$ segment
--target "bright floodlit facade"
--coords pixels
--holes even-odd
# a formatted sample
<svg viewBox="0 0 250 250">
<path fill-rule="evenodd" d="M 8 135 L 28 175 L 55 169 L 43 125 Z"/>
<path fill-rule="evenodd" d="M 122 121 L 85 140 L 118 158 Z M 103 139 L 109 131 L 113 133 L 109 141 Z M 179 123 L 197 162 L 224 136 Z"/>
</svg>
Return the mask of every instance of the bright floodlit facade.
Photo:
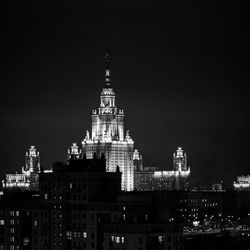
<svg viewBox="0 0 250 250">
<path fill-rule="evenodd" d="M 183 151 L 181 147 L 178 147 L 177 151 L 173 155 L 173 170 L 167 171 L 161 171 L 149 170 L 145 168 L 137 168 L 134 175 L 135 183 L 135 189 L 139 191 L 166 190 L 178 190 L 187 189 L 188 185 L 188 178 L 190 175 L 190 167 L 187 166 L 187 155 Z"/>
<path fill-rule="evenodd" d="M 134 182 L 133 178 L 134 174 L 133 162 L 134 146 L 134 142 L 131 138 L 128 131 L 124 135 L 124 114 L 123 110 L 116 107 L 115 100 L 115 93 L 110 83 L 109 58 L 107 54 L 105 58 L 106 60 L 105 85 L 101 92 L 100 99 L 100 105 L 98 110 L 92 110 L 92 133 L 86 132 L 86 136 L 82 142 L 82 154 L 86 156 L 87 159 L 92 159 L 95 153 L 99 158 L 103 152 L 106 159 L 106 172 L 115 172 L 118 166 L 120 171 L 122 172 L 122 181 L 121 186 L 122 190 L 132 191 L 134 187 Z"/>
<path fill-rule="evenodd" d="M 237 182 L 234 182 L 233 185 L 235 190 L 250 190 L 250 177 L 249 175 L 245 176 L 241 175 L 243 176 L 238 176 L 237 178 Z"/>
</svg>

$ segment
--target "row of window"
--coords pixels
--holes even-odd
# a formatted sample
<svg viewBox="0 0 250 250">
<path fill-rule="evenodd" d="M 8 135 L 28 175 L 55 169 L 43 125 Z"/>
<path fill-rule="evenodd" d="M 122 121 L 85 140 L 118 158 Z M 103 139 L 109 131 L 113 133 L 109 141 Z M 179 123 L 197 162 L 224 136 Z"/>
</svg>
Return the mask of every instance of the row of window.
<svg viewBox="0 0 250 250">
<path fill-rule="evenodd" d="M 5 225 L 5 221 L 6 220 L 2 219 L 0 221 L 0 226 L 4 226 Z M 10 222 L 10 225 L 15 225 L 15 220 L 12 219 L 8 222 Z M 19 220 L 16 220 L 16 224 L 19 224 Z"/>
</svg>

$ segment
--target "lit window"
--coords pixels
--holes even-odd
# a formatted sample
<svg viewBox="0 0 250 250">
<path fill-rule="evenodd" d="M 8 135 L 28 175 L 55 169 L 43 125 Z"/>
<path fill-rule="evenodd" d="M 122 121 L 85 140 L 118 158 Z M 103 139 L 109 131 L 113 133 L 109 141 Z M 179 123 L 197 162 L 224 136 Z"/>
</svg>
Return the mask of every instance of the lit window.
<svg viewBox="0 0 250 250">
<path fill-rule="evenodd" d="M 47 200 L 48 198 L 48 194 L 46 192 L 44 195 L 44 199 Z"/>
<path fill-rule="evenodd" d="M 15 246 L 11 245 L 10 248 L 10 250 L 15 250 Z"/>
<path fill-rule="evenodd" d="M 120 237 L 115 237 L 115 243 L 120 243 Z"/>
<path fill-rule="evenodd" d="M 72 232 L 71 231 L 67 231 L 66 234 L 67 239 L 72 239 Z"/>
<path fill-rule="evenodd" d="M 87 232 L 83 232 L 83 238 L 87 238 Z"/>
<path fill-rule="evenodd" d="M 0 225 L 4 225 L 4 220 L 0 220 Z"/>
<path fill-rule="evenodd" d="M 14 216 L 15 215 L 14 211 L 10 211 L 10 216 Z"/>
<path fill-rule="evenodd" d="M 11 237 L 10 238 L 10 242 L 14 242 L 15 240 L 13 236 Z"/>
<path fill-rule="evenodd" d="M 122 235 L 121 239 L 121 243 L 124 243 L 124 237 Z"/>
<path fill-rule="evenodd" d="M 16 216 L 19 216 L 19 211 L 16 211 Z"/>
<path fill-rule="evenodd" d="M 163 236 L 161 235 L 159 236 L 158 237 L 158 241 L 161 242 L 163 241 Z"/>
<path fill-rule="evenodd" d="M 36 219 L 34 222 L 34 226 L 37 226 L 38 225 L 38 221 Z"/>
</svg>

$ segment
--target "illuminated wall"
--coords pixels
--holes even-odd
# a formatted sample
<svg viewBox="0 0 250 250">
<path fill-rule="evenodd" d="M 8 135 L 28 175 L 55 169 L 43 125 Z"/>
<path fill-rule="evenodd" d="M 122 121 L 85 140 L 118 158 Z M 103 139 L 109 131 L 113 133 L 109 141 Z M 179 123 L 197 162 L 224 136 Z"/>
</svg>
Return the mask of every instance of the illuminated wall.
<svg viewBox="0 0 250 250">
<path fill-rule="evenodd" d="M 187 156 L 183 152 L 182 148 L 178 147 L 177 151 L 173 155 L 173 171 L 147 171 L 141 170 L 137 168 L 134 174 L 135 185 L 135 189 L 139 191 L 160 190 L 182 190 L 188 188 L 188 178 L 190 175 L 190 169 L 187 165 Z"/>
</svg>

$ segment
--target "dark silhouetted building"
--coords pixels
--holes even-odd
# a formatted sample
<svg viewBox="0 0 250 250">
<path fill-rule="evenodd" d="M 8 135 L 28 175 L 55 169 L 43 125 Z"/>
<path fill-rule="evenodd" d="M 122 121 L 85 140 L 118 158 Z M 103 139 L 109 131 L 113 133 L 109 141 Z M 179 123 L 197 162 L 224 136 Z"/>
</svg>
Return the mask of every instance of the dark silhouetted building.
<svg viewBox="0 0 250 250">
<path fill-rule="evenodd" d="M 35 250 L 58 249 L 128 249 L 136 243 L 140 249 L 173 249 L 182 247 L 182 225 L 177 221 L 170 221 L 169 212 L 160 200 L 134 192 L 121 192 L 121 173 L 118 166 L 115 172 L 106 172 L 104 153 L 100 159 L 95 154 L 93 159 L 80 159 L 70 158 L 67 163 L 54 163 L 52 170 L 41 170 L 39 177 L 39 192 L 23 192 L 19 191 L 7 192 L 0 196 L 0 249 L 30 249 Z"/>
</svg>

